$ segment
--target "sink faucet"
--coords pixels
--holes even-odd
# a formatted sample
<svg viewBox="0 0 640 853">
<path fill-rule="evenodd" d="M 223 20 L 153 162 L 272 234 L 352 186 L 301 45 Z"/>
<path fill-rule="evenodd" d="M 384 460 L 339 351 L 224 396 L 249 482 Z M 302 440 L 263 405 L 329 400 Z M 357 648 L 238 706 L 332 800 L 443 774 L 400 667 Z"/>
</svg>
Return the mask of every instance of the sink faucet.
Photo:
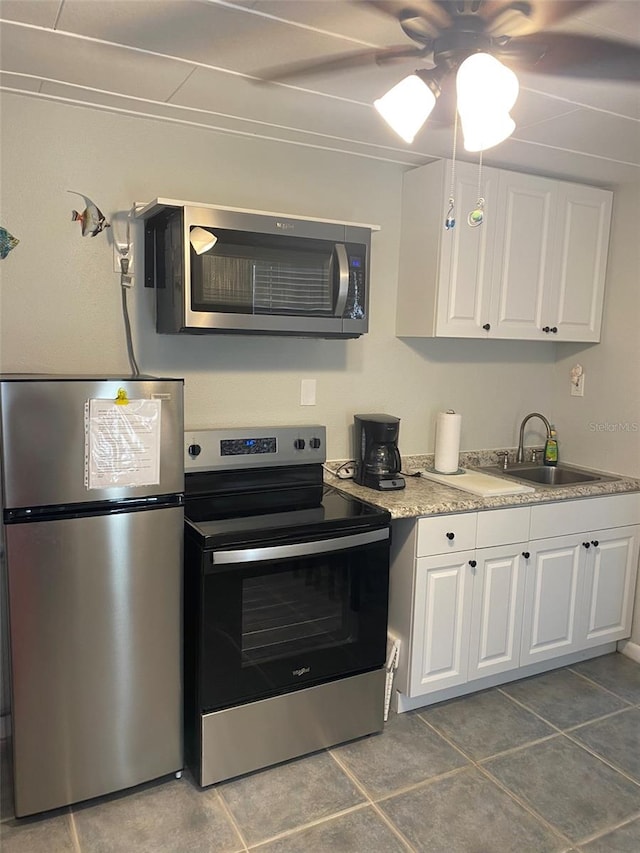
<svg viewBox="0 0 640 853">
<path fill-rule="evenodd" d="M 524 461 L 524 448 L 523 444 L 524 440 L 524 432 L 527 422 L 532 418 L 537 417 L 544 422 L 547 432 L 547 438 L 551 438 L 551 425 L 545 416 L 537 412 L 532 412 L 525 416 L 520 426 L 519 441 L 516 458 L 516 462 L 520 463 Z"/>
</svg>

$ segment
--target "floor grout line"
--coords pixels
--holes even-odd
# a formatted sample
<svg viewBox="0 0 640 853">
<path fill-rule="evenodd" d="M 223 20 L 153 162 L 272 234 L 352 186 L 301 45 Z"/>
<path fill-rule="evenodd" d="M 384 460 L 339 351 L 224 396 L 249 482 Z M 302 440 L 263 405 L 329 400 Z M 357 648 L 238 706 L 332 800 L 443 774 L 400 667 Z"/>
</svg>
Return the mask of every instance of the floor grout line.
<svg viewBox="0 0 640 853">
<path fill-rule="evenodd" d="M 239 839 L 243 846 L 245 853 L 249 850 L 246 840 L 242 831 L 220 789 L 216 787 L 215 792 L 218 800 L 228 820 L 237 834 Z"/>
<path fill-rule="evenodd" d="M 330 749 L 329 754 L 357 788 L 361 791 L 375 811 L 384 822 L 407 848 L 411 853 L 415 853 L 415 849 L 409 841 L 399 829 L 378 806 L 376 801 L 373 800 L 366 788 L 341 759 Z"/>
<path fill-rule="evenodd" d="M 593 749 L 571 737 L 570 734 L 565 733 L 564 736 L 571 742 L 580 747 L 585 751 L 624 777 L 635 785 L 640 788 L 640 782 L 623 769 L 616 765 L 610 760 L 596 752 Z"/>
<path fill-rule="evenodd" d="M 319 826 L 337 818 L 368 808 L 370 803 L 359 803 L 354 805 L 315 819 L 309 822 L 281 832 L 255 843 L 248 848 L 250 852 L 258 850 L 262 847 L 275 841 L 294 836 L 299 833 L 314 827 Z"/>
<path fill-rule="evenodd" d="M 535 818 L 549 831 L 570 849 L 574 847 L 574 842 L 557 827 L 552 824 L 528 803 L 505 785 L 485 767 L 480 765 L 476 765 L 479 771 L 494 784 L 499 788 L 528 813 Z"/>
<path fill-rule="evenodd" d="M 603 690 L 630 705 L 633 705 L 634 703 L 617 693 L 596 681 L 583 673 L 572 668 L 572 665 L 568 665 L 565 669 L 569 671 L 593 685 Z"/>
<path fill-rule="evenodd" d="M 577 842 L 575 846 L 580 847 L 598 839 L 605 837 L 615 831 L 640 820 L 640 810 L 637 813 L 625 819 L 619 823 L 584 838 Z"/>
<path fill-rule="evenodd" d="M 540 814 L 497 779 L 484 767 L 479 763 L 495 757 L 517 751 L 516 749 L 508 750 L 486 758 L 477 760 L 470 756 L 427 720 L 422 720 L 450 745 L 457 749 L 479 772 L 500 789 L 529 814 L 537 820 L 564 844 L 568 844 L 568 850 L 574 845 L 569 838 L 556 827 L 551 824 Z M 529 746 L 555 738 L 559 735 L 554 733 L 548 737 L 531 742 L 526 745 Z"/>
<path fill-rule="evenodd" d="M 79 836 L 76 822 L 74 813 L 72 808 L 69 808 L 69 813 L 72 839 L 76 853 L 82 853 L 82 849 Z"/>
<path fill-rule="evenodd" d="M 563 734 L 569 731 L 601 721 L 618 714 L 627 712 L 633 708 L 633 706 L 619 708 L 588 720 L 563 728 L 545 717 L 525 702 L 512 696 L 502 688 L 498 687 L 497 690 L 504 696 L 517 705 L 535 716 L 559 733 Z"/>
</svg>

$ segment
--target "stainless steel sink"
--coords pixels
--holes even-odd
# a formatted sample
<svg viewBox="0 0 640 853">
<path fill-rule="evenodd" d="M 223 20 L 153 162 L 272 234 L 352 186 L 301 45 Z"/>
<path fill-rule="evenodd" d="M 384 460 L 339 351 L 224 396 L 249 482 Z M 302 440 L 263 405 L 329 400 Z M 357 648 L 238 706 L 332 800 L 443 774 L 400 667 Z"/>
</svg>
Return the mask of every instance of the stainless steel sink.
<svg viewBox="0 0 640 853">
<path fill-rule="evenodd" d="M 501 466 L 493 466 L 482 470 L 545 487 L 558 487 L 587 484 L 618 479 L 612 476 L 597 473 L 561 464 L 555 467 L 542 465 L 522 465 L 518 464 L 504 470 Z"/>
</svg>

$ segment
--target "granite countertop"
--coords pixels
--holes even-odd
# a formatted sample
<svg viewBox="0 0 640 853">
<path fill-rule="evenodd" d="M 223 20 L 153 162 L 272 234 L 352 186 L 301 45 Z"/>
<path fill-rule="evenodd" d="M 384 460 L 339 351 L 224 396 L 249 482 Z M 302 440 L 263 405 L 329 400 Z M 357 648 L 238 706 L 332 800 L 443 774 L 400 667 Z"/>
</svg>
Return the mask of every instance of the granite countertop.
<svg viewBox="0 0 640 853">
<path fill-rule="evenodd" d="M 325 482 L 341 491 L 388 510 L 395 519 L 526 505 L 564 500 L 640 491 L 640 480 L 600 471 L 596 472 L 601 476 L 616 478 L 588 484 L 549 488 L 532 484 L 534 491 L 509 495 L 483 497 L 418 476 L 405 476 L 433 466 L 433 454 L 429 455 L 403 457 L 403 471 L 407 487 L 396 491 L 382 491 L 359 485 L 349 479 L 341 479 L 333 473 L 342 463 L 338 461 L 328 462 L 325 468 Z M 495 451 L 474 451 L 460 454 L 460 463 L 462 467 L 480 470 L 489 465 L 495 465 Z M 500 476 L 494 471 L 490 471 L 491 476 Z"/>
</svg>

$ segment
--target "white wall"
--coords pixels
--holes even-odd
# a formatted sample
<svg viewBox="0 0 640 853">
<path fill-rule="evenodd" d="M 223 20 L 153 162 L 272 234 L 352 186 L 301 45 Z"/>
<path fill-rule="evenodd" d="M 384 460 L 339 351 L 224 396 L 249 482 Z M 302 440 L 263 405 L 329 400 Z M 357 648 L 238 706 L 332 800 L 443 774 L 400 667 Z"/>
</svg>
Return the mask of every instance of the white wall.
<svg viewBox="0 0 640 853">
<path fill-rule="evenodd" d="M 553 410 L 559 426 L 560 450 L 563 459 L 640 478 L 640 245 L 638 224 L 640 220 L 640 182 L 617 187 L 614 198 L 613 217 L 601 343 L 595 346 L 559 344 L 554 380 Z M 582 398 L 570 396 L 570 369 L 579 362 L 585 371 L 585 392 Z M 640 645 L 640 581 L 636 588 L 635 614 L 631 641 Z"/>
<path fill-rule="evenodd" d="M 553 410 L 557 421 L 563 459 L 640 478 L 640 245 L 638 224 L 640 220 L 640 182 L 618 187 L 615 192 L 601 344 L 596 345 L 558 344 L 554 379 Z M 583 366 L 585 377 L 584 397 L 570 397 L 570 370 L 577 362 Z"/>
<path fill-rule="evenodd" d="M 82 200 L 67 193 L 67 188 L 86 193 L 108 215 L 159 196 L 378 224 L 382 228 L 373 238 L 370 334 L 352 342 L 239 336 L 158 336 L 153 329 L 152 292 L 138 285 L 132 295 L 132 317 L 137 358 L 142 371 L 186 378 L 186 427 L 271 423 L 319 422 L 327 424 L 329 458 L 345 458 L 352 453 L 350 431 L 354 412 L 383 411 L 401 417 L 401 452 L 412 453 L 432 451 L 435 414 L 442 408 L 454 408 L 463 414 L 463 448 L 513 446 L 521 415 L 534 409 L 549 413 L 552 396 L 553 345 L 508 342 L 399 340 L 394 335 L 401 169 L 397 165 L 319 150 L 226 135 L 8 95 L 3 103 L 2 142 L 2 224 L 22 241 L 2 264 L 0 365 L 4 371 L 128 372 L 118 278 L 112 270 L 111 234 L 81 239 L 79 224 L 71 222 L 71 210 Z M 317 378 L 317 406 L 300 407 L 300 379 Z"/>
</svg>

